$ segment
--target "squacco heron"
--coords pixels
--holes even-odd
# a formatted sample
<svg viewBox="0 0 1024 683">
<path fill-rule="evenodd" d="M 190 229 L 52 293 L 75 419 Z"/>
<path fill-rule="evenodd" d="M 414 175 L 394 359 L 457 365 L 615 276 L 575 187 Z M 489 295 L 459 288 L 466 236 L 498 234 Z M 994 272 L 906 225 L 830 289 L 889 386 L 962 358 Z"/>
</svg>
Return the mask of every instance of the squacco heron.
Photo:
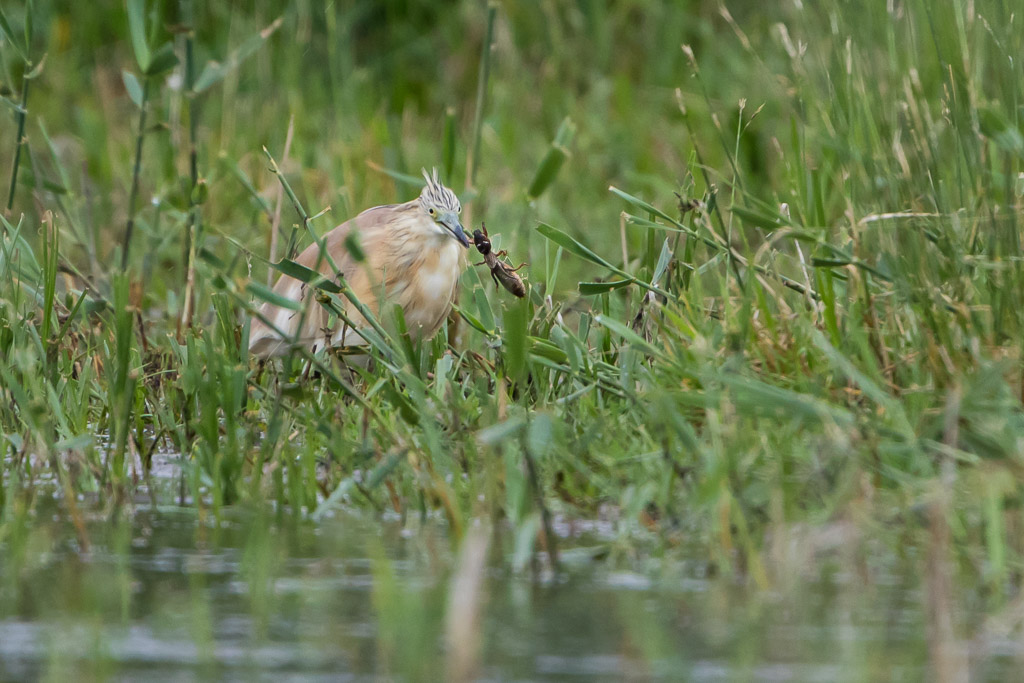
<svg viewBox="0 0 1024 683">
<path fill-rule="evenodd" d="M 402 309 L 408 330 L 416 337 L 429 340 L 436 333 L 451 310 L 460 274 L 467 265 L 466 250 L 470 245 L 460 222 L 461 205 L 455 194 L 441 183 L 435 168 L 432 175 L 422 172 L 427 183 L 418 198 L 402 204 L 378 206 L 366 210 L 328 232 L 321 241 L 331 260 L 322 254 L 318 243 L 311 244 L 295 261 L 334 279 L 332 260 L 359 300 L 375 313 L 397 304 Z M 313 288 L 287 275 L 282 275 L 274 287 L 274 293 L 304 305 L 305 312 L 291 310 L 266 302 L 259 309 L 261 315 L 272 327 L 256 317 L 251 323 L 249 350 L 256 356 L 266 358 L 284 355 L 293 341 L 315 352 L 323 348 L 353 346 L 366 344 L 359 332 L 368 323 L 346 299 L 346 313 L 355 327 L 341 321 L 334 321 L 327 311 L 312 300 Z M 353 232 L 365 255 L 365 260 L 358 263 L 346 246 L 346 240 Z"/>
</svg>

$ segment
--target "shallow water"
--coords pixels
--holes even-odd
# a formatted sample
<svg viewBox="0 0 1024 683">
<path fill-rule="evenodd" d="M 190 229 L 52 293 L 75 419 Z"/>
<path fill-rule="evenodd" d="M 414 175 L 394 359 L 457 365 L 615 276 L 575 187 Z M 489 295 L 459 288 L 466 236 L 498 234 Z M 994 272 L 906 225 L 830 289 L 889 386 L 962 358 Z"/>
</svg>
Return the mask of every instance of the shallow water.
<svg viewBox="0 0 1024 683">
<path fill-rule="evenodd" d="M 457 566 L 443 523 L 343 513 L 321 522 L 236 509 L 218 523 L 174 506 L 138 510 L 127 523 L 88 520 L 89 552 L 81 552 L 75 528 L 54 502 L 37 501 L 34 516 L 9 526 L 0 547 L 0 680 L 187 680 L 193 679 L 303 681 L 445 679 L 445 618 L 449 588 Z M 845 569 L 841 561 L 827 560 L 788 579 L 785 587 L 757 590 L 728 577 L 708 578 L 704 561 L 635 560 L 618 553 L 615 539 L 591 530 L 563 540 L 566 571 L 557 580 L 510 572 L 511 533 L 492 533 L 481 589 L 479 680 L 593 680 L 806 681 L 927 679 L 929 655 L 924 600 L 915 552 L 873 555 L 859 568 Z M 1020 639 L 977 638 L 961 644 L 969 651 L 972 679 L 1009 680 L 1022 662 Z M 963 622 L 984 623 L 962 613 Z"/>
</svg>

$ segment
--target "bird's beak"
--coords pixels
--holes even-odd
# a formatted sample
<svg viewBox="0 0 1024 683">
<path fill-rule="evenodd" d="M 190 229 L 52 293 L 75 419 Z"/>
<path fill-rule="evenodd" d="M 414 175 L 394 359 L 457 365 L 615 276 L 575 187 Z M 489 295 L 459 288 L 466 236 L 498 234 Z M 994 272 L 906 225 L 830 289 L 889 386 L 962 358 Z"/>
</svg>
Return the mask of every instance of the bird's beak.
<svg viewBox="0 0 1024 683">
<path fill-rule="evenodd" d="M 452 234 L 454 237 L 463 247 L 470 248 L 470 243 L 457 216 L 453 213 L 449 213 L 445 217 L 442 223 Z"/>
</svg>

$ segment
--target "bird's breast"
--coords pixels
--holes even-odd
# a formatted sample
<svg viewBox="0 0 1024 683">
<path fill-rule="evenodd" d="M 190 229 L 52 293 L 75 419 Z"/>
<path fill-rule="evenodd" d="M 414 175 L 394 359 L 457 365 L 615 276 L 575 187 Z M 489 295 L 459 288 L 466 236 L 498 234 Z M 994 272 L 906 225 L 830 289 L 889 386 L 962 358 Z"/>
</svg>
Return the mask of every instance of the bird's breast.
<svg viewBox="0 0 1024 683">
<path fill-rule="evenodd" d="M 423 337 L 431 337 L 442 324 L 452 305 L 459 277 L 465 265 L 464 249 L 451 238 L 443 237 L 439 244 L 437 239 L 409 240 L 405 248 L 413 250 L 404 277 L 387 277 L 391 284 L 387 295 L 401 305 L 408 327 L 412 330 L 419 328 Z"/>
</svg>

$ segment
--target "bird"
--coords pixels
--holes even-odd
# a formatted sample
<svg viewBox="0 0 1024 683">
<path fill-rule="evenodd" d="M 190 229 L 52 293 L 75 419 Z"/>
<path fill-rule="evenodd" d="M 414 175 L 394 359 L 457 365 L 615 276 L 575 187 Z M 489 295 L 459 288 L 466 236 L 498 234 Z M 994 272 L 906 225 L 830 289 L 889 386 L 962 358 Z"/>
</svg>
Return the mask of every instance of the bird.
<svg viewBox="0 0 1024 683">
<path fill-rule="evenodd" d="M 377 316 L 396 304 L 401 307 L 408 332 L 415 338 L 427 340 L 435 335 L 451 311 L 460 277 L 467 264 L 467 253 L 470 243 L 460 222 L 461 204 L 455 193 L 441 183 L 436 167 L 430 174 L 421 170 L 426 184 L 418 197 L 408 202 L 370 208 L 334 228 L 304 250 L 294 261 L 335 280 L 332 260 L 360 302 Z M 310 298 L 315 290 L 306 283 L 283 273 L 273 288 L 274 294 L 300 304 L 306 314 L 265 301 L 250 323 L 249 352 L 259 359 L 268 359 L 285 355 L 294 343 L 315 353 L 321 349 L 365 345 L 365 341 L 359 332 L 370 325 L 349 300 L 340 297 L 352 326 L 331 316 L 329 312 Z M 365 258 L 362 262 L 349 246 L 351 236 L 355 238 Z"/>
</svg>

